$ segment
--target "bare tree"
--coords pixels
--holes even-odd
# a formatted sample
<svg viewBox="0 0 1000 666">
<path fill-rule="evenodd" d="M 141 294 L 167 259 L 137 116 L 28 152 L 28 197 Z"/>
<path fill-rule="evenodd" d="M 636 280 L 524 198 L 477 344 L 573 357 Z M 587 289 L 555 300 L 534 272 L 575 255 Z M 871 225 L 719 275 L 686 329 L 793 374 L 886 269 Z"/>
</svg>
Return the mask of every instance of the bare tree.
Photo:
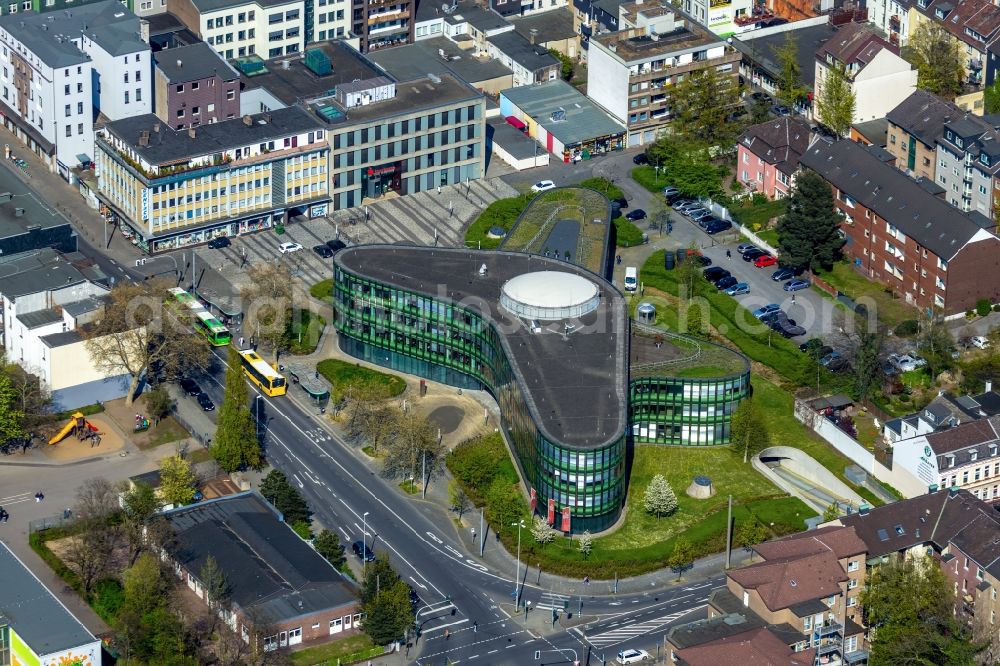
<svg viewBox="0 0 1000 666">
<path fill-rule="evenodd" d="M 348 418 L 348 432 L 353 437 L 367 442 L 372 448 L 375 455 L 379 453 L 379 447 L 386 443 L 399 428 L 404 416 L 402 412 L 396 405 L 386 402 L 376 402 L 368 400 L 356 400 L 351 405 Z"/>
<path fill-rule="evenodd" d="M 194 334 L 185 313 L 164 309 L 169 284 L 159 281 L 134 283 L 122 281 L 113 289 L 99 321 L 89 329 L 84 330 L 87 350 L 98 370 L 112 376 L 126 374 L 130 376 L 130 385 L 125 404 L 131 405 L 136 395 L 141 379 L 152 366 L 161 366 L 168 376 L 177 376 L 193 368 L 207 364 L 210 353 L 206 339 Z"/>
<path fill-rule="evenodd" d="M 85 595 L 91 592 L 95 583 L 102 578 L 111 566 L 111 558 L 119 539 L 118 528 L 113 524 L 112 517 L 117 508 L 117 494 L 113 485 L 104 478 L 94 478 L 86 480 L 78 491 L 74 511 L 76 518 L 76 534 L 69 540 L 69 544 L 63 555 L 63 559 L 79 578 Z"/>
<path fill-rule="evenodd" d="M 20 411 L 25 415 L 24 423 L 25 427 L 31 427 L 44 419 L 45 415 L 49 412 L 52 402 L 51 393 L 47 385 L 45 385 L 37 375 L 28 372 L 16 364 L 10 364 L 5 366 L 5 371 L 10 380 L 11 387 L 17 392 Z"/>
<path fill-rule="evenodd" d="M 383 475 L 390 478 L 405 477 L 415 479 L 425 466 L 428 477 L 434 476 L 441 464 L 444 453 L 444 448 L 433 425 L 425 418 L 410 411 L 402 416 L 395 431 L 388 440 L 383 459 Z"/>
<path fill-rule="evenodd" d="M 253 264 L 248 270 L 249 284 L 241 290 L 244 316 L 244 331 L 259 341 L 266 342 L 273 350 L 281 350 L 287 345 L 287 331 L 290 320 L 293 294 L 291 275 L 287 267 L 281 264 Z"/>
</svg>

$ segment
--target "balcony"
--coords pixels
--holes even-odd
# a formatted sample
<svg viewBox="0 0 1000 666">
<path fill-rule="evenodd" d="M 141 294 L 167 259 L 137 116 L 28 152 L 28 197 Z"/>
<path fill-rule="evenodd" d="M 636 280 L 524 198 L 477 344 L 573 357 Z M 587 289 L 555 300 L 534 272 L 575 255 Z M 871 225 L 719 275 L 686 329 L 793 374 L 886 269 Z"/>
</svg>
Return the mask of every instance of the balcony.
<svg viewBox="0 0 1000 666">
<path fill-rule="evenodd" d="M 843 629 L 843 625 L 836 622 L 830 622 L 814 628 L 814 633 L 819 635 L 820 638 L 841 633 Z"/>
</svg>

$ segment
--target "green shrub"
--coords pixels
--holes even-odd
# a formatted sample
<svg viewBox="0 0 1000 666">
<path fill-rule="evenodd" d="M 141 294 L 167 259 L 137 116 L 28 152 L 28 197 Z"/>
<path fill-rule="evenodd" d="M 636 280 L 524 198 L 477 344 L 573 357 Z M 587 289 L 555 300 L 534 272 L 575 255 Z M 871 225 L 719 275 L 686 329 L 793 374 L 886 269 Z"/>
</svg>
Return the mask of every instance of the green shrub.
<svg viewBox="0 0 1000 666">
<path fill-rule="evenodd" d="M 109 624 L 113 624 L 116 619 L 124 601 L 124 592 L 121 584 L 117 579 L 101 579 L 95 584 L 91 606 L 103 620 Z"/>
<path fill-rule="evenodd" d="M 313 297 L 323 301 L 329 301 L 332 297 L 334 285 L 334 280 L 331 278 L 316 283 L 310 287 L 310 293 Z"/>
<path fill-rule="evenodd" d="M 501 238 L 491 238 L 487 235 L 491 227 L 498 226 L 509 231 L 519 216 L 536 195 L 533 191 L 516 197 L 497 200 L 490 204 L 470 226 L 465 235 L 466 245 L 470 247 L 480 247 L 484 249 L 496 249 L 504 239 Z"/>
<path fill-rule="evenodd" d="M 300 536 L 303 540 L 310 541 L 313 539 L 313 534 L 311 524 L 306 521 L 297 521 L 290 526 L 296 534 Z"/>
<path fill-rule="evenodd" d="M 519 478 L 500 433 L 496 432 L 460 443 L 446 457 L 445 462 L 448 469 L 473 503 L 477 506 L 483 506 L 486 502 L 486 492 L 495 478 L 502 478 L 512 485 L 518 482 Z"/>
<path fill-rule="evenodd" d="M 614 219 L 613 222 L 616 228 L 616 245 L 620 247 L 632 247 L 642 244 L 643 240 L 643 233 L 636 225 L 626 218 L 619 216 Z"/>
<path fill-rule="evenodd" d="M 317 364 L 316 369 L 332 386 L 330 399 L 332 404 L 339 404 L 349 389 L 354 389 L 357 397 L 372 400 L 388 399 L 402 394 L 406 388 L 406 383 L 401 377 L 364 367 L 359 364 L 335 359 L 325 359 Z"/>
<path fill-rule="evenodd" d="M 995 304 L 992 309 L 995 312 L 1000 312 L 1000 303 L 996 304 Z"/>
<path fill-rule="evenodd" d="M 978 300 L 976 306 L 976 312 L 980 317 L 984 317 L 990 313 L 991 309 L 991 305 L 988 299 L 983 298 Z"/>
<path fill-rule="evenodd" d="M 594 177 L 583 180 L 579 184 L 580 187 L 590 188 L 599 191 L 611 200 L 625 198 L 625 195 L 622 189 L 607 179 L 602 177 Z"/>
<path fill-rule="evenodd" d="M 897 325 L 894 330 L 894 335 L 901 337 L 908 337 L 917 334 L 919 329 L 919 324 L 917 320 L 911 320 L 904 320 Z"/>
</svg>

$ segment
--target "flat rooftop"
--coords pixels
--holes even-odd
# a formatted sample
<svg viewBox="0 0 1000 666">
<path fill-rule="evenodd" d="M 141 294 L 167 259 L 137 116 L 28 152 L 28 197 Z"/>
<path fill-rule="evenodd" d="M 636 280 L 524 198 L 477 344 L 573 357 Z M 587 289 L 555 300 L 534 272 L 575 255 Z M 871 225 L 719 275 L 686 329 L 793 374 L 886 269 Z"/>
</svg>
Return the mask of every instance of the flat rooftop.
<svg viewBox="0 0 1000 666">
<path fill-rule="evenodd" d="M 797 48 L 796 62 L 798 63 L 801 83 L 813 90 L 815 83 L 815 69 L 816 51 L 836 33 L 836 28 L 828 23 L 818 25 L 807 25 L 800 28 L 772 32 L 768 29 L 747 32 L 738 37 L 733 36 L 733 46 L 769 73 L 773 77 L 777 77 L 781 69 L 775 53 L 785 44 L 786 33 L 794 37 Z M 768 30 L 768 34 L 755 37 L 754 33 Z"/>
<path fill-rule="evenodd" d="M 405 82 L 396 82 L 396 93 L 394 98 L 348 109 L 331 99 L 309 106 L 316 112 L 316 116 L 331 124 L 344 123 L 358 123 L 371 121 L 453 104 L 464 101 L 477 101 L 483 97 L 481 93 L 460 81 L 451 75 L 432 76 Z M 339 117 L 329 119 L 319 111 L 324 107 L 333 107 L 340 111 Z"/>
<path fill-rule="evenodd" d="M 507 152 L 517 159 L 524 159 L 536 156 L 542 148 L 537 142 L 512 126 L 503 119 L 492 118 L 487 121 L 487 137 L 494 143 L 500 146 Z"/>
<path fill-rule="evenodd" d="M 540 43 L 569 39 L 575 37 L 578 33 L 574 30 L 572 9 L 568 6 L 559 8 L 522 17 L 512 16 L 510 21 L 514 26 L 515 31 L 530 40 L 532 28 L 536 30 L 536 40 Z"/>
<path fill-rule="evenodd" d="M 455 42 L 443 37 L 435 37 L 410 44 L 376 51 L 368 55 L 369 59 L 398 81 L 405 81 L 424 78 L 429 74 L 452 74 L 469 85 L 511 75 L 511 70 L 500 62 L 488 57 L 479 58 L 471 51 L 460 48 Z"/>
<path fill-rule="evenodd" d="M 548 439 L 581 450 L 601 447 L 621 437 L 626 429 L 627 364 L 625 335 L 627 311 L 621 294 L 601 278 L 572 264 L 535 255 L 498 251 L 388 246 L 365 246 L 343 249 L 334 256 L 335 265 L 376 281 L 458 304 L 483 316 L 496 327 L 506 354 L 517 375 L 534 421 Z M 564 322 L 542 322 L 542 333 L 532 333 L 526 323 L 500 308 L 501 288 L 507 281 L 521 274 L 545 270 L 558 271 L 585 277 L 597 285 L 601 301 L 597 309 L 572 322 L 575 328 L 564 335 Z M 485 263 L 488 274 L 480 277 L 479 270 Z"/>
<path fill-rule="evenodd" d="M 0 541 L 0 589 L 4 590 L 0 598 L 0 624 L 9 624 L 37 655 L 43 656 L 95 643 L 99 640 L 84 627 L 82 623 L 70 613 L 18 558 Z"/>
<path fill-rule="evenodd" d="M 661 56 L 685 53 L 705 46 L 724 43 L 723 39 L 699 25 L 691 19 L 674 10 L 683 21 L 683 25 L 668 33 L 658 35 L 656 41 L 647 35 L 644 29 L 623 30 L 593 37 L 591 38 L 609 49 L 626 63 Z"/>
<path fill-rule="evenodd" d="M 178 84 L 193 81 L 199 81 L 217 75 L 224 81 L 231 81 L 239 78 L 239 73 L 213 49 L 204 42 L 199 42 L 195 44 L 180 46 L 159 51 L 154 58 L 158 69 L 163 73 L 170 84 Z"/>
<path fill-rule="evenodd" d="M 501 91 L 501 95 L 506 98 L 566 146 L 572 146 L 593 139 L 625 133 L 625 127 L 588 97 L 565 81 L 557 79 L 540 84 L 516 87 Z M 552 115 L 561 111 L 561 119 L 555 121 Z"/>
<path fill-rule="evenodd" d="M 319 76 L 304 65 L 304 53 L 272 59 L 264 62 L 266 72 L 249 76 L 241 74 L 242 89 L 265 88 L 285 104 L 291 105 L 333 95 L 337 86 L 359 80 L 370 79 L 382 75 L 381 71 L 370 63 L 358 52 L 341 40 L 309 43 L 307 50 L 318 49 L 324 53 L 331 62 L 332 70 L 330 74 Z"/>
</svg>

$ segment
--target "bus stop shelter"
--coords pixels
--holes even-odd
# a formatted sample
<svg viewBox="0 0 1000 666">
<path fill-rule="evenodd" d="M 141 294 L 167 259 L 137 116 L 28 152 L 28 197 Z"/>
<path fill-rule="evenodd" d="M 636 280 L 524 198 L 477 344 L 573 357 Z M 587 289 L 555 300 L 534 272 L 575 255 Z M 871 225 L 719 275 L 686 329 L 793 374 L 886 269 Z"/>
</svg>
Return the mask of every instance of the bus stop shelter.
<svg viewBox="0 0 1000 666">
<path fill-rule="evenodd" d="M 328 400 L 330 395 L 331 385 L 318 371 L 304 364 L 298 363 L 289 363 L 286 367 L 286 371 L 291 378 L 294 384 L 302 388 L 316 403 L 319 408 L 324 400 Z"/>
</svg>

